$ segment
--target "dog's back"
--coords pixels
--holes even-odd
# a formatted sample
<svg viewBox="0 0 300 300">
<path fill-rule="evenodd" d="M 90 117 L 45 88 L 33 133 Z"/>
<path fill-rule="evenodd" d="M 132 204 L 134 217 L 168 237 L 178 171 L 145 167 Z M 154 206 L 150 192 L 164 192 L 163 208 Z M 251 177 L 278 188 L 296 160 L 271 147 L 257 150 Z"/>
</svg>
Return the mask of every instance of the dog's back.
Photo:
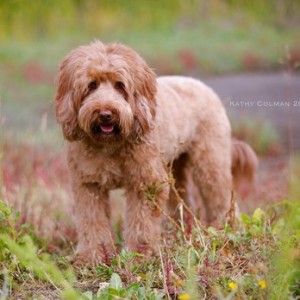
<svg viewBox="0 0 300 300">
<path fill-rule="evenodd" d="M 167 162 L 172 161 L 177 158 L 179 154 L 189 150 L 192 144 L 207 135 L 203 132 L 214 131 L 213 127 L 218 126 L 222 124 L 221 132 L 219 133 L 229 137 L 230 133 L 230 125 L 224 108 L 218 96 L 210 88 L 200 81 L 189 77 L 177 76 L 166 76 L 158 78 L 157 106 L 158 107 L 155 125 L 159 133 L 161 150 L 164 155 Z"/>
</svg>

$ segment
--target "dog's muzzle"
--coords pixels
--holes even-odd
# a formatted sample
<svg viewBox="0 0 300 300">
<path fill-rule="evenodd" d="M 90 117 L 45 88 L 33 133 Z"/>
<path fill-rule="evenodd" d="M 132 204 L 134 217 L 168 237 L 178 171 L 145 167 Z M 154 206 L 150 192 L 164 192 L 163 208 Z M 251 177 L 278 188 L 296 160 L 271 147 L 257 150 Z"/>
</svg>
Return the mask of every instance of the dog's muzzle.
<svg viewBox="0 0 300 300">
<path fill-rule="evenodd" d="M 99 134 L 108 136 L 109 135 L 113 135 L 118 134 L 120 133 L 120 129 L 117 120 L 116 116 L 112 112 L 107 110 L 108 111 L 100 111 L 98 116 L 96 118 L 91 124 L 91 133 L 94 135 L 99 135 Z"/>
</svg>

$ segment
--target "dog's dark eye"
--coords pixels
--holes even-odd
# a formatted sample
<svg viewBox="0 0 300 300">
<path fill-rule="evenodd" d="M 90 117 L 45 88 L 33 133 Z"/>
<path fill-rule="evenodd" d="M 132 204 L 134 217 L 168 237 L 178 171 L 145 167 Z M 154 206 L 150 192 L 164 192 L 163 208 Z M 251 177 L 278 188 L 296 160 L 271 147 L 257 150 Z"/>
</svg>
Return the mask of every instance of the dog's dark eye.
<svg viewBox="0 0 300 300">
<path fill-rule="evenodd" d="M 116 89 L 121 91 L 125 91 L 125 86 L 123 82 L 118 81 L 118 82 L 115 83 L 115 87 Z"/>
<path fill-rule="evenodd" d="M 98 85 L 97 81 L 95 80 L 94 80 L 90 82 L 88 86 L 89 91 L 91 91 L 97 89 Z"/>
</svg>

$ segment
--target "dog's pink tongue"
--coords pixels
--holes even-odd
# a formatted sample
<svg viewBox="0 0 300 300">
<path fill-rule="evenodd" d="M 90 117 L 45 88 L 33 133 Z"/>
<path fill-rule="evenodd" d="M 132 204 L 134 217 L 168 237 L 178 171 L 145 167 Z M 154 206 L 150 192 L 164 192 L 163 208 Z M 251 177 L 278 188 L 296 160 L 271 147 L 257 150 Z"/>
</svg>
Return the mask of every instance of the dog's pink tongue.
<svg viewBox="0 0 300 300">
<path fill-rule="evenodd" d="M 114 125 L 100 125 L 102 131 L 106 133 L 109 133 L 113 131 L 114 129 Z"/>
</svg>

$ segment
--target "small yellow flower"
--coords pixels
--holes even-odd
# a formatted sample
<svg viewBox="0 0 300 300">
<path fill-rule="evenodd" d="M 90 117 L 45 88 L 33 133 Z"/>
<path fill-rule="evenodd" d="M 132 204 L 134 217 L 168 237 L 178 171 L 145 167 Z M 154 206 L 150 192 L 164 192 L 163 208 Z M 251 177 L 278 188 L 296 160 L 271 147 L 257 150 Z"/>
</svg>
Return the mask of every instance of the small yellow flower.
<svg viewBox="0 0 300 300">
<path fill-rule="evenodd" d="M 142 280 L 146 280 L 147 279 L 147 275 L 145 273 L 141 273 L 140 275 L 139 273 L 139 276 Z"/>
<path fill-rule="evenodd" d="M 180 287 L 182 287 L 184 283 L 183 282 L 182 280 L 178 279 L 177 278 L 174 282 L 175 286 Z"/>
<path fill-rule="evenodd" d="M 265 289 L 267 286 L 266 282 L 264 281 L 266 280 L 262 280 L 258 281 L 258 286 L 259 284 L 260 288 Z"/>
<path fill-rule="evenodd" d="M 228 287 L 233 291 L 236 291 L 238 288 L 238 284 L 235 282 L 231 281 L 228 283 Z"/>
<path fill-rule="evenodd" d="M 182 294 L 178 296 L 178 299 L 181 300 L 189 300 L 190 299 L 190 295 L 186 293 L 184 294 Z"/>
</svg>

